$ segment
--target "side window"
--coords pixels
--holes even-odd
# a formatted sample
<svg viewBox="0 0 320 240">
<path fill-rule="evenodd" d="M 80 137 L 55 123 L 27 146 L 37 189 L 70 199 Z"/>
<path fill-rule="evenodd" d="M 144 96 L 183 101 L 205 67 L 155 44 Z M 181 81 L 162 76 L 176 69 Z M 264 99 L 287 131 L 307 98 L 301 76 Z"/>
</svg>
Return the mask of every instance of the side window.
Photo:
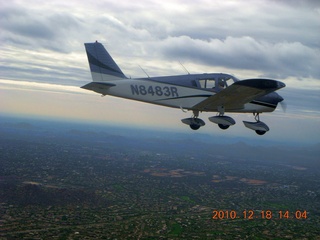
<svg viewBox="0 0 320 240">
<path fill-rule="evenodd" d="M 206 82 L 207 80 L 207 84 L 206 88 L 215 88 L 215 79 L 207 79 Z"/>
<path fill-rule="evenodd" d="M 199 81 L 201 89 L 202 88 L 206 88 L 206 80 L 202 79 L 200 80 Z"/>
<path fill-rule="evenodd" d="M 199 81 L 201 88 L 208 88 L 210 89 L 215 88 L 215 79 L 200 79 Z"/>
</svg>

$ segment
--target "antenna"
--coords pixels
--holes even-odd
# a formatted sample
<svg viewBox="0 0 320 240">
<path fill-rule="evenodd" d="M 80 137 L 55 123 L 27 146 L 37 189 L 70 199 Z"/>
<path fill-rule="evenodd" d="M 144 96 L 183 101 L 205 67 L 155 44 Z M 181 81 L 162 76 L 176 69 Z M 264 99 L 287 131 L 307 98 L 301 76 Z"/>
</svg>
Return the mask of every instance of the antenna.
<svg viewBox="0 0 320 240">
<path fill-rule="evenodd" d="M 190 72 L 185 68 L 183 64 L 179 61 L 180 64 L 188 74 L 189 76 L 190 74 Z"/>
<path fill-rule="evenodd" d="M 150 77 L 144 69 L 139 65 L 138 65 L 141 69 L 147 76 L 149 79 Z"/>
</svg>

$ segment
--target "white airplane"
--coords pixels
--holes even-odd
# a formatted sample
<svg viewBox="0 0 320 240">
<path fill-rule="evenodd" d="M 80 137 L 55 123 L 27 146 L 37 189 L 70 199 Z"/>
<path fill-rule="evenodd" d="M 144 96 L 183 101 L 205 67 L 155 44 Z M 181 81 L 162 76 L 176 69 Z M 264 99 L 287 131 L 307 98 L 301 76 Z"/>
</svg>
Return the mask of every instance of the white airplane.
<svg viewBox="0 0 320 240">
<path fill-rule="evenodd" d="M 81 87 L 81 88 L 97 92 L 103 96 L 108 95 L 145 102 L 175 108 L 179 108 L 184 111 L 189 110 L 193 112 L 193 116 L 180 120 L 185 124 L 189 125 L 191 129 L 196 130 L 205 125 L 205 122 L 199 118 L 199 112 L 217 112 L 216 116 L 209 117 L 210 121 L 216 124 L 222 129 L 226 129 L 236 123 L 234 119 L 225 115 L 226 112 L 243 113 L 253 113 L 256 122 L 242 121 L 247 128 L 254 130 L 257 134 L 262 135 L 269 131 L 269 127 L 259 119 L 259 114 L 265 112 L 271 112 L 275 110 L 279 102 L 283 101 L 283 98 L 274 91 L 285 87 L 285 84 L 279 81 L 268 79 L 253 79 L 239 80 L 235 77 L 228 74 L 220 73 L 189 74 L 183 75 L 140 78 L 133 79 L 126 77 L 102 44 L 97 41 L 93 43 L 85 43 L 85 46 L 93 81 Z"/>
</svg>

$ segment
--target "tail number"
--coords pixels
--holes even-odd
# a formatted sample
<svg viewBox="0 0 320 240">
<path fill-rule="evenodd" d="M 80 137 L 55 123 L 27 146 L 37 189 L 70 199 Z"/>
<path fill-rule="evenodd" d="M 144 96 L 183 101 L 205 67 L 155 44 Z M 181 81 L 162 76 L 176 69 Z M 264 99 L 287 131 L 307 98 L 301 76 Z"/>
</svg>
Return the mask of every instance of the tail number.
<svg viewBox="0 0 320 240">
<path fill-rule="evenodd" d="M 148 86 L 148 87 L 144 85 L 131 85 L 131 89 L 132 95 L 149 95 L 154 96 L 154 95 L 158 96 L 175 97 L 179 97 L 178 90 L 176 87 L 170 86 L 171 87 L 167 86 L 162 87 L 160 86 Z"/>
</svg>

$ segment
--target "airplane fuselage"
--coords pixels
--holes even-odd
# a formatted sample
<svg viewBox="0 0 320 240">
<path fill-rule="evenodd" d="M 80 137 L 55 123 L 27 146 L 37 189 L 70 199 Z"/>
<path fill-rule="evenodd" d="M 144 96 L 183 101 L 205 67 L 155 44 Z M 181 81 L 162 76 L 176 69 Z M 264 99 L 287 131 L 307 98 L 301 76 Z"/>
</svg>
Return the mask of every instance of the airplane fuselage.
<svg viewBox="0 0 320 240">
<path fill-rule="evenodd" d="M 134 100 L 160 105 L 175 108 L 180 108 L 188 110 L 196 110 L 192 107 L 216 93 L 214 89 L 207 89 L 199 87 L 198 81 L 202 79 L 214 79 L 218 74 L 190 74 L 186 75 L 146 78 L 132 79 L 125 79 L 110 81 L 107 83 L 114 86 L 106 89 L 105 88 L 99 92 L 103 95 L 109 95 Z M 233 109 L 225 109 L 226 112 L 252 113 L 267 112 L 273 112 L 277 105 L 277 102 L 274 102 L 272 98 L 268 99 L 267 97 L 261 97 L 258 99 L 245 104 L 243 108 Z M 177 85 L 178 81 L 183 82 L 184 78 L 184 85 Z M 210 111 L 218 111 L 218 109 L 214 109 Z M 238 80 L 233 77 L 235 82 Z M 171 82 L 176 82 L 175 85 Z M 274 92 L 269 94 L 274 95 Z"/>
</svg>

